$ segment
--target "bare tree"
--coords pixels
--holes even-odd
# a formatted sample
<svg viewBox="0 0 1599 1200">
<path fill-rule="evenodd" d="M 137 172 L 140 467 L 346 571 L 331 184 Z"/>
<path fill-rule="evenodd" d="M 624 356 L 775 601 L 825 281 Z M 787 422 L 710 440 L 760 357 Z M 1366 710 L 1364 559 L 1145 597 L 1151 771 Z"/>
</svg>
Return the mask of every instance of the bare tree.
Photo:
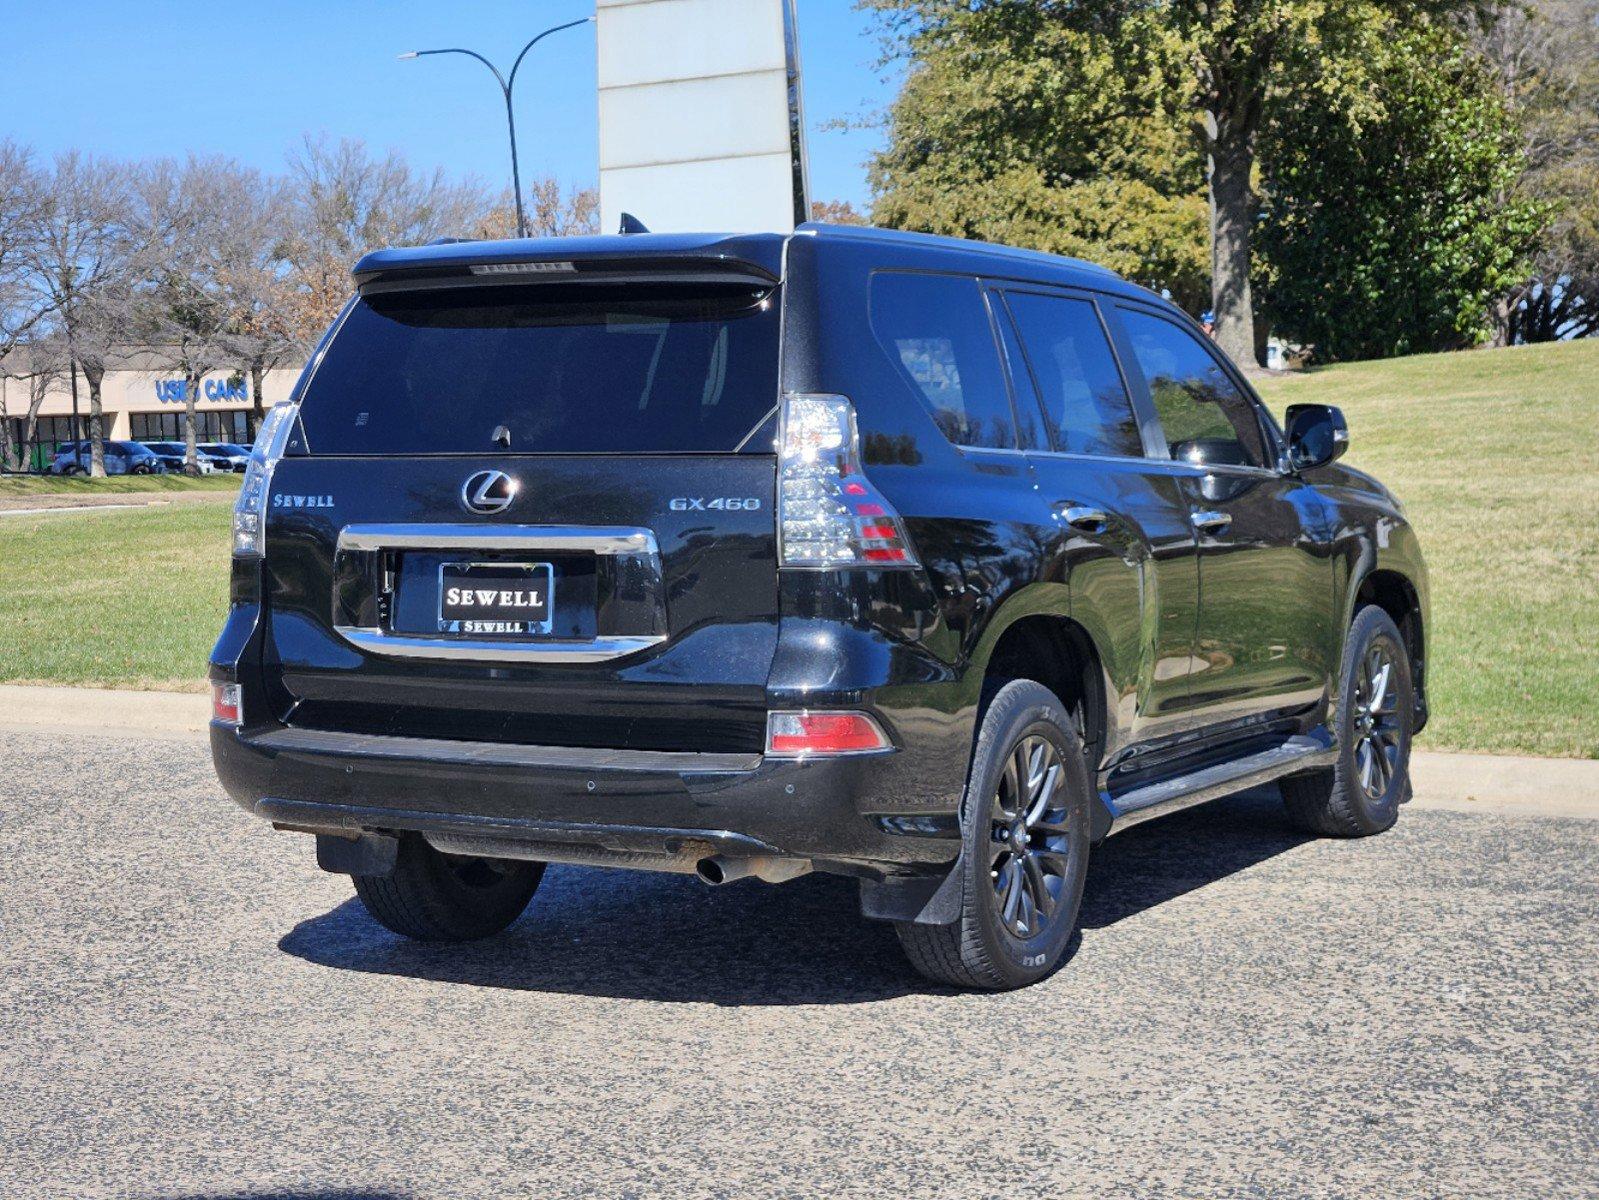
<svg viewBox="0 0 1599 1200">
<path fill-rule="evenodd" d="M 0 362 L 49 315 L 49 307 L 31 284 L 30 269 L 40 235 L 46 200 L 45 185 L 27 149 L 7 140 L 0 142 Z"/>
<path fill-rule="evenodd" d="M 104 436 L 101 389 L 112 342 L 120 335 L 126 318 L 125 302 L 132 282 L 135 257 L 128 221 L 131 197 L 127 167 L 69 152 L 55 159 L 38 234 L 27 263 L 30 281 L 65 341 L 70 385 L 76 395 L 76 371 L 81 368 L 89 389 L 89 430 L 92 476 L 104 477 Z"/>
<path fill-rule="evenodd" d="M 281 180 L 253 177 L 245 180 L 237 206 L 238 220 L 228 231 L 230 241 L 220 282 L 234 317 L 228 339 L 229 351 L 249 379 L 253 410 L 257 427 L 265 414 L 263 390 L 267 373 L 291 359 L 302 356 L 316 334 L 300 320 L 296 281 L 287 258 L 287 242 L 292 235 L 291 212 L 286 184 Z"/>
<path fill-rule="evenodd" d="M 597 189 L 575 187 L 565 191 L 557 179 L 548 176 L 532 181 L 526 195 L 530 236 L 538 237 L 555 237 L 599 233 L 599 201 Z M 514 205 L 508 230 L 496 236 L 514 237 Z"/>
<path fill-rule="evenodd" d="M 452 183 L 441 169 L 430 173 L 414 172 L 402 155 L 392 151 L 378 158 L 359 140 L 344 139 L 336 144 L 309 138 L 288 160 L 294 220 L 284 249 L 298 284 L 299 328 L 313 335 L 331 322 L 351 292 L 349 272 L 356 259 L 368 251 L 389 246 L 422 244 L 442 236 L 466 236 L 490 225 L 498 202 L 476 182 Z"/>
<path fill-rule="evenodd" d="M 64 373 L 67 358 L 63 340 L 53 333 L 13 345 L 12 352 L 0 361 L 0 379 L 14 379 L 25 384 L 26 401 L 21 414 L 10 413 L 5 391 L 0 390 L 0 456 L 8 468 L 14 470 L 27 469 L 22 453 L 36 442 L 38 414 L 50 389 L 59 382 Z M 13 439 L 10 420 L 19 414 L 23 420 L 21 439 Z"/>
<path fill-rule="evenodd" d="M 249 195 L 261 186 L 259 175 L 225 158 L 191 156 L 181 167 L 167 160 L 150 165 L 141 173 L 136 188 L 142 283 L 133 299 L 134 327 L 182 377 L 184 388 L 185 473 L 198 475 L 196 418 L 201 386 L 206 374 L 229 363 L 240 324 L 237 300 L 227 281 L 249 255 L 248 242 L 257 223 Z"/>
</svg>

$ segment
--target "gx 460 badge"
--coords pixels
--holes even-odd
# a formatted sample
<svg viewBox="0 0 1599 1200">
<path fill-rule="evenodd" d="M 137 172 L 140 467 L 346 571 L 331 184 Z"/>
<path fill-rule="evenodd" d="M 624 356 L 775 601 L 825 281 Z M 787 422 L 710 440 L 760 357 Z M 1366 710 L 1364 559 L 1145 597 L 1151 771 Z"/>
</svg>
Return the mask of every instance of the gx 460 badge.
<svg viewBox="0 0 1599 1200">
<path fill-rule="evenodd" d="M 670 499 L 669 508 L 674 511 L 757 511 L 762 508 L 760 497 L 719 497 L 715 498 L 693 497 L 679 497 Z"/>
</svg>

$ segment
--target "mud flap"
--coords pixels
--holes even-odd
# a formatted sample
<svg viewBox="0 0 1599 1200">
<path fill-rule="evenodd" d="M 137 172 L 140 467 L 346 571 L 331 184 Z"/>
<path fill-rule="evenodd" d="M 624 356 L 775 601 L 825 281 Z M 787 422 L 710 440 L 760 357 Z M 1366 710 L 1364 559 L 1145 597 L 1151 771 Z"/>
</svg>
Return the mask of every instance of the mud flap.
<svg viewBox="0 0 1599 1200">
<path fill-rule="evenodd" d="M 399 841 L 396 837 L 380 834 L 365 833 L 355 838 L 323 834 L 316 835 L 317 864 L 325 872 L 341 874 L 369 876 L 386 876 L 392 873 L 397 861 Z"/>
<path fill-rule="evenodd" d="M 945 875 L 891 877 L 881 880 L 862 880 L 860 884 L 860 906 L 862 915 L 869 919 L 931 925 L 947 925 L 959 919 L 962 905 L 962 872 L 964 853 Z"/>
</svg>

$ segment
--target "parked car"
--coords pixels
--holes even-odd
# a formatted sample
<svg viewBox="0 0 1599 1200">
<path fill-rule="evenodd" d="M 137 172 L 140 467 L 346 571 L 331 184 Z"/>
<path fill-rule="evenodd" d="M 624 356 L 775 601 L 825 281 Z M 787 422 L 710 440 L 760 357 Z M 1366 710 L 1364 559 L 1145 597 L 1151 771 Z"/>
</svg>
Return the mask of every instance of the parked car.
<svg viewBox="0 0 1599 1200">
<path fill-rule="evenodd" d="M 166 467 L 160 457 L 139 442 L 107 440 L 103 442 L 103 462 L 107 475 L 142 474 L 164 474 Z M 92 458 L 91 442 L 86 439 L 81 442 L 81 455 L 78 441 L 60 444 L 46 472 L 61 475 L 88 474 Z"/>
<path fill-rule="evenodd" d="M 246 470 L 251 448 L 232 443 L 205 443 L 197 448 L 208 455 L 219 470 L 242 473 Z"/>
<path fill-rule="evenodd" d="M 66 475 L 88 472 L 91 453 L 90 441 L 85 439 L 80 442 L 71 441 L 58 444 L 52 457 L 45 469 L 47 474 L 58 475 Z"/>
<path fill-rule="evenodd" d="M 187 458 L 187 448 L 185 443 L 180 441 L 162 441 L 146 443 L 162 460 L 169 472 L 180 473 L 184 471 Z M 199 474 L 204 475 L 231 470 L 231 464 L 225 459 L 207 452 L 204 446 L 197 445 L 196 458 Z"/>
<path fill-rule="evenodd" d="M 211 658 L 214 764 L 231 798 L 277 828 L 315 834 L 320 865 L 349 875 L 368 912 L 394 932 L 425 940 L 477 939 L 516 920 L 551 862 L 693 873 L 710 885 L 827 871 L 858 879 L 864 915 L 893 922 L 915 968 L 946 985 L 1001 989 L 1035 982 L 1060 962 L 1072 933 L 1092 849 L 1118 829 L 1243 788 L 1277 782 L 1292 820 L 1311 833 L 1354 837 L 1388 829 L 1408 795 L 1410 741 L 1425 722 L 1428 580 L 1416 535 L 1387 487 L 1339 462 L 1349 437 L 1338 409 L 1297 404 L 1281 426 L 1191 319 L 1161 297 L 1090 264 L 1005 247 L 809 224 L 790 236 L 653 235 L 453 244 L 370 253 L 354 268 L 359 294 L 262 433 L 235 510 L 231 608 Z"/>
</svg>

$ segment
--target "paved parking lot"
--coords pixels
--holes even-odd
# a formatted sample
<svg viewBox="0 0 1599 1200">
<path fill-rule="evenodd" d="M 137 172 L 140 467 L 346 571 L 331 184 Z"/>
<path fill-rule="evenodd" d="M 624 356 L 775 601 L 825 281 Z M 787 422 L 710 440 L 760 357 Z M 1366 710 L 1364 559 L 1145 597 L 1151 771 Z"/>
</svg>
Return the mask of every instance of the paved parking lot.
<svg viewBox="0 0 1599 1200">
<path fill-rule="evenodd" d="M 1286 828 L 1269 796 L 1244 796 L 1128 832 L 1102 848 L 1089 881 L 1081 939 L 1067 968 L 1037 988 L 1003 996 L 949 994 L 926 986 L 903 965 L 891 930 L 858 919 L 851 884 L 815 876 L 776 889 L 751 882 L 713 891 L 687 879 L 553 869 L 529 913 L 505 935 L 467 949 L 408 946 L 367 920 L 342 880 L 316 871 L 308 841 L 259 827 L 222 798 L 197 737 L 150 739 L 0 730 L 0 1195 L 7 1197 L 863 1196 L 1599 1196 L 1599 821 L 1409 809 L 1393 833 L 1361 842 L 1306 842 Z"/>
</svg>

